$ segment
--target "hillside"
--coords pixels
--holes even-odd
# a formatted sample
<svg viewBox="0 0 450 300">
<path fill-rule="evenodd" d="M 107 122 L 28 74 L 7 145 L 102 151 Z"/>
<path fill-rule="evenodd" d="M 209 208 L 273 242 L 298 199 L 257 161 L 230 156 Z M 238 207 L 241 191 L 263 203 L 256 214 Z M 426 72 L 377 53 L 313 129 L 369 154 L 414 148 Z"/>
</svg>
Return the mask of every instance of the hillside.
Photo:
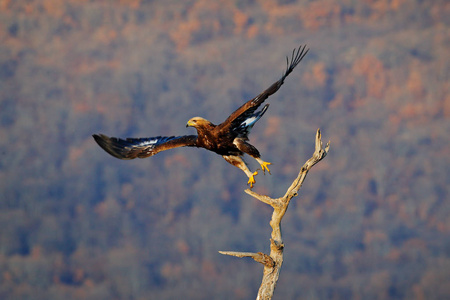
<svg viewBox="0 0 450 300">
<path fill-rule="evenodd" d="M 219 255 L 218 250 L 268 251 L 270 209 L 244 193 L 247 177 L 215 154 L 199 149 L 185 148 L 164 152 L 146 160 L 122 161 L 110 157 L 97 146 L 90 135 L 98 133 L 121 137 L 194 134 L 193 128 L 185 129 L 186 120 L 198 115 L 218 124 L 245 101 L 254 97 L 280 77 L 285 67 L 285 56 L 300 45 L 307 44 L 311 50 L 276 94 L 269 98 L 270 108 L 254 128 L 249 139 L 272 164 L 272 176 L 258 176 L 255 191 L 275 196 L 284 193 L 306 159 L 313 153 L 315 131 L 320 127 L 325 140 L 331 140 L 330 154 L 311 171 L 300 194 L 291 205 L 283 223 L 285 242 L 285 261 L 274 299 L 446 299 L 450 297 L 450 225 L 449 187 L 450 177 L 450 54 L 450 5 L 445 1 L 368 0 L 362 1 L 339 0 L 167 1 L 123 0 L 118 1 L 40 0 L 12 1 L 0 1 L 0 243 L 0 299 L 253 299 L 262 275 L 262 267 L 249 260 L 239 260 Z M 246 159 L 254 170 L 257 166 L 253 159 Z"/>
</svg>

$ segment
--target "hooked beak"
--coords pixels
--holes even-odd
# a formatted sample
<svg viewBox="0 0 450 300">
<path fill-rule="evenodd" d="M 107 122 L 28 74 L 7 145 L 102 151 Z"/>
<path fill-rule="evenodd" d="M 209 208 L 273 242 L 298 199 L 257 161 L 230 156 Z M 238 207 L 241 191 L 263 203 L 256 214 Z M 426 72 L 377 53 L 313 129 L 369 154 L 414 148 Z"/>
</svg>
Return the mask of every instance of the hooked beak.
<svg viewBox="0 0 450 300">
<path fill-rule="evenodd" d="M 186 125 L 186 128 L 192 126 L 192 124 L 190 120 L 189 120 Z"/>
</svg>

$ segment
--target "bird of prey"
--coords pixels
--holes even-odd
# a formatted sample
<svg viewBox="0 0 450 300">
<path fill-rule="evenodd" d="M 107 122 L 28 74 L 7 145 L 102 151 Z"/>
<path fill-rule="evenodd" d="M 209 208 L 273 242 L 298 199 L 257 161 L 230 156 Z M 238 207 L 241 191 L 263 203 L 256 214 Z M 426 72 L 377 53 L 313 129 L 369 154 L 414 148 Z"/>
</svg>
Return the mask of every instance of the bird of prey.
<svg viewBox="0 0 450 300">
<path fill-rule="evenodd" d="M 268 167 L 271 163 L 263 161 L 258 150 L 248 142 L 248 136 L 252 128 L 268 109 L 269 104 L 266 104 L 261 110 L 257 111 L 258 107 L 270 96 L 276 92 L 281 86 L 286 78 L 306 55 L 309 49 L 304 46 L 293 50 L 290 60 L 286 57 L 287 68 L 281 78 L 260 94 L 251 100 L 245 103 L 230 115 L 223 123 L 216 125 L 205 119 L 200 117 L 191 118 L 187 123 L 186 127 L 193 126 L 197 131 L 197 135 L 173 136 L 164 137 L 160 136 L 145 138 L 130 138 L 122 139 L 108 136 L 101 134 L 94 134 L 93 137 L 100 147 L 113 156 L 120 159 L 125 159 L 144 158 L 152 156 L 162 151 L 178 147 L 195 147 L 204 148 L 220 155 L 229 163 L 241 169 L 248 177 L 248 183 L 252 189 L 258 170 L 252 173 L 242 158 L 244 154 L 250 155 L 259 163 L 264 174 L 266 170 L 270 173 L 270 169 Z"/>
</svg>

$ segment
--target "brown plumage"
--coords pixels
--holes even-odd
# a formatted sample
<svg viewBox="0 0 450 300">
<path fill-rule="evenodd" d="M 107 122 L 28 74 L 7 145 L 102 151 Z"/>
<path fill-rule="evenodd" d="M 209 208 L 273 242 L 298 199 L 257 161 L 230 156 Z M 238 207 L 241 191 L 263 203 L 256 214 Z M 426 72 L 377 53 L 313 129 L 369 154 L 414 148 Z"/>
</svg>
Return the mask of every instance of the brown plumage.
<svg viewBox="0 0 450 300">
<path fill-rule="evenodd" d="M 264 174 L 266 170 L 270 173 L 268 166 L 270 163 L 262 161 L 259 151 L 252 145 L 248 143 L 248 135 L 256 122 L 261 118 L 270 104 L 266 104 L 260 111 L 256 112 L 258 108 L 268 97 L 276 92 L 284 82 L 285 78 L 290 74 L 307 53 L 309 49 L 304 46 L 298 49 L 293 51 L 290 62 L 288 57 L 286 58 L 287 62 L 287 69 L 280 79 L 260 94 L 253 99 L 245 103 L 229 116 L 223 123 L 216 125 L 205 119 L 200 117 L 194 117 L 188 121 L 186 127 L 193 126 L 197 131 L 197 135 L 162 137 L 161 136 L 149 138 L 132 138 L 122 139 L 111 137 L 101 134 L 93 136 L 95 140 L 106 152 L 115 157 L 121 159 L 126 159 L 143 158 L 152 156 L 162 151 L 178 147 L 198 147 L 207 149 L 223 156 L 226 161 L 244 171 L 249 178 L 248 184 L 252 187 L 255 182 L 254 177 L 258 172 L 251 172 L 244 161 L 241 157 L 246 153 L 256 159 L 261 166 Z"/>
</svg>

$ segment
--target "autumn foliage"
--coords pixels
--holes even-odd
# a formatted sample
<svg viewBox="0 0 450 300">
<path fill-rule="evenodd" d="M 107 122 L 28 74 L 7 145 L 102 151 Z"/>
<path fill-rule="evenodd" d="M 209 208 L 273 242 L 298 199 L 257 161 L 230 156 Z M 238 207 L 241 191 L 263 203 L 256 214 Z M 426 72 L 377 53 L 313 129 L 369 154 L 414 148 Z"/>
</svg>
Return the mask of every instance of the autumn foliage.
<svg viewBox="0 0 450 300">
<path fill-rule="evenodd" d="M 281 194 L 299 171 L 297 167 L 312 152 L 310 142 L 319 126 L 334 150 L 310 172 L 300 196 L 292 202 L 283 224 L 287 251 L 276 295 L 280 299 L 444 299 L 450 297 L 447 281 L 450 276 L 449 139 L 450 98 L 449 69 L 449 4 L 445 1 L 405 1 L 401 0 L 335 1 L 256 0 L 252 1 L 36 0 L 18 1 L 0 0 L 0 225 L 0 299 L 253 299 L 260 282 L 260 266 L 223 257 L 216 252 L 221 249 L 259 251 L 267 247 L 269 209 L 243 194 L 247 181 L 243 174 L 213 154 L 197 149 L 177 149 L 145 160 L 121 162 L 105 154 L 93 141 L 90 134 L 99 133 L 123 137 L 194 134 L 184 126 L 192 116 L 202 116 L 216 123 L 278 79 L 285 66 L 284 56 L 303 43 L 312 49 L 276 95 L 269 99 L 270 109 L 254 128 L 249 139 L 262 152 L 262 158 L 273 163 L 272 175 L 259 177 L 255 192 Z"/>
</svg>

